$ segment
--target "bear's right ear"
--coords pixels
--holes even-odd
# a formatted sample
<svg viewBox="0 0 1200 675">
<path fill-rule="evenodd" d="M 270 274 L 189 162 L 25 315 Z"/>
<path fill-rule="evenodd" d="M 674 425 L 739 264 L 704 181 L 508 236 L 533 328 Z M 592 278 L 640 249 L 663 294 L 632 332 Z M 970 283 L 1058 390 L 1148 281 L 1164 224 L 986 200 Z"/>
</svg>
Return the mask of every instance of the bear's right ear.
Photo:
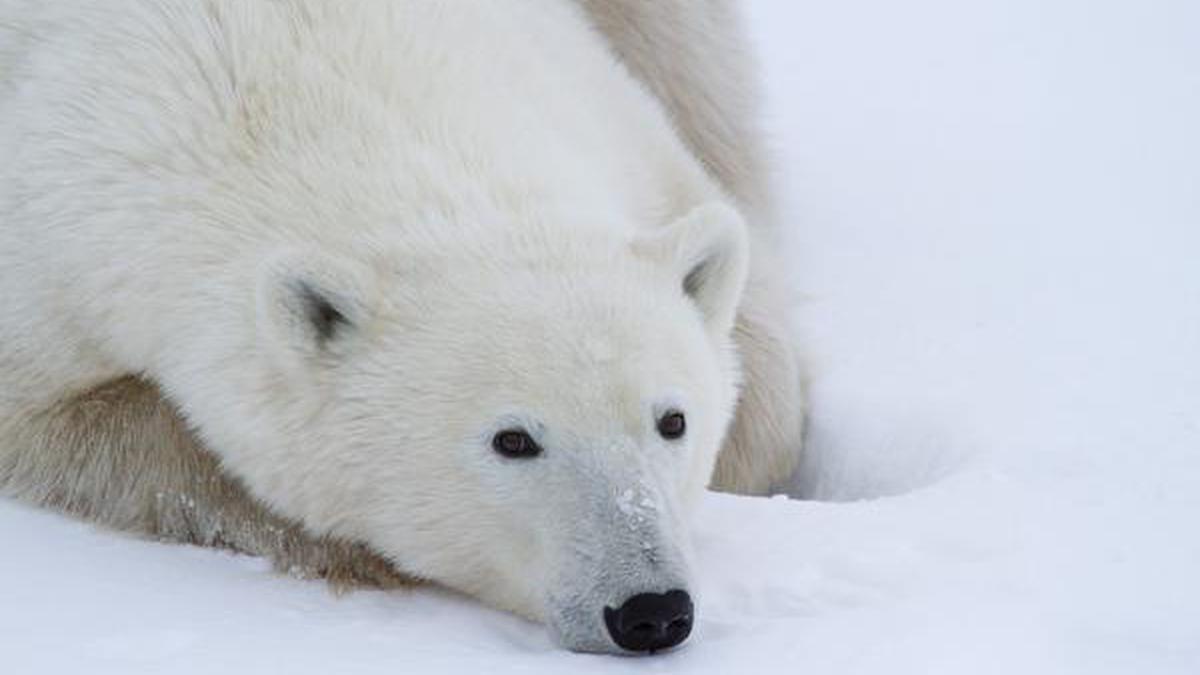
<svg viewBox="0 0 1200 675">
<path fill-rule="evenodd" d="M 731 329 L 746 281 L 749 253 L 745 221 L 734 208 L 722 202 L 712 202 L 698 207 L 661 230 L 641 237 L 633 245 L 637 253 L 665 263 L 670 267 L 683 293 L 696 305 L 709 329 L 716 334 L 722 334 Z"/>
<path fill-rule="evenodd" d="M 342 354 L 370 318 L 375 292 L 367 274 L 362 273 L 355 265 L 318 254 L 290 252 L 273 257 L 263 265 L 258 281 L 256 309 L 259 337 L 268 353 L 282 357 L 280 363 L 293 367 Z"/>
</svg>

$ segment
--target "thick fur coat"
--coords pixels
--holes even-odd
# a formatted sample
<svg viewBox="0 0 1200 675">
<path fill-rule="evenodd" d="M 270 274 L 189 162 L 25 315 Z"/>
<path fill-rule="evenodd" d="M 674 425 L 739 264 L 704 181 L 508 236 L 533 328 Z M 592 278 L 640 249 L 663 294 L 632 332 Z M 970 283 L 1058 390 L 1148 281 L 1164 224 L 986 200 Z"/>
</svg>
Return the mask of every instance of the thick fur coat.
<svg viewBox="0 0 1200 675">
<path fill-rule="evenodd" d="M 755 117 L 752 70 L 734 2 L 707 2 L 339 3 L 328 0 L 124 0 L 112 3 L 0 0 L 0 151 L 7 159 L 0 182 L 0 492 L 126 531 L 269 556 L 280 569 L 349 584 L 395 585 L 409 578 L 431 579 L 548 623 L 565 646 L 612 651 L 599 610 L 636 592 L 688 586 L 688 505 L 709 480 L 718 489 L 761 494 L 783 485 L 796 466 L 801 444 L 803 402 L 798 360 L 792 347 Z M 516 428 L 546 449 L 530 463 L 496 457 L 487 440 Z M 687 437 L 673 444 L 654 432 L 655 419 L 687 411 Z"/>
</svg>

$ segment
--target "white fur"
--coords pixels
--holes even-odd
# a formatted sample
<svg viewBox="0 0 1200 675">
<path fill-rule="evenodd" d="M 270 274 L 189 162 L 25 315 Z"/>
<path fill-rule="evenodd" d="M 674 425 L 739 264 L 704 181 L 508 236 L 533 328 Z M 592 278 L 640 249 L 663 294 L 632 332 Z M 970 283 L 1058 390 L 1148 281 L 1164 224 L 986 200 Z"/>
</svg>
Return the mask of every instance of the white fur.
<svg viewBox="0 0 1200 675">
<path fill-rule="evenodd" d="M 27 419 L 62 399 L 132 373 L 157 383 L 251 495 L 314 532 L 368 543 L 405 570 L 546 622 L 573 649 L 611 650 L 601 611 L 639 592 L 688 587 L 687 513 L 708 479 L 737 401 L 738 358 L 730 335 L 746 278 L 762 277 L 747 262 L 752 239 L 726 193 L 676 132 L 659 100 L 633 78 L 576 6 L 561 2 L 463 3 L 207 0 L 0 0 L 0 288 L 0 443 Z M 503 459 L 489 448 L 492 433 L 518 424 L 536 436 L 546 452 L 530 460 Z M 673 443 L 657 437 L 654 418 L 670 406 L 687 411 L 689 435 Z M 310 316 L 317 300 L 335 319 L 323 327 Z"/>
<path fill-rule="evenodd" d="M 624 66 L 664 104 L 676 129 L 711 175 L 735 198 L 750 222 L 752 262 L 734 336 L 742 360 L 744 379 L 735 422 L 728 435 L 711 484 L 716 489 L 749 494 L 766 494 L 788 488 L 803 447 L 805 404 L 802 367 L 791 326 L 792 306 L 780 260 L 774 254 L 780 243 L 768 187 L 764 146 L 757 128 L 758 83 L 738 0 L 576 0 Z"/>
</svg>

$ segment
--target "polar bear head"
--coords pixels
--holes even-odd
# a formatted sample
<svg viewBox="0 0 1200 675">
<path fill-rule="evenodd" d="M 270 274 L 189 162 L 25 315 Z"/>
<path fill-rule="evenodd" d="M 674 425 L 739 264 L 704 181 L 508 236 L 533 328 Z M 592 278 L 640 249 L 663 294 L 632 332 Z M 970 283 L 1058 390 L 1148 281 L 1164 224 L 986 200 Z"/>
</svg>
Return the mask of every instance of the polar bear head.
<svg viewBox="0 0 1200 675">
<path fill-rule="evenodd" d="M 747 270 L 745 225 L 733 209 L 716 201 L 649 233 L 573 232 L 568 236 L 511 234 L 451 251 L 379 254 L 367 262 L 322 253 L 288 252 L 271 261 L 260 274 L 257 304 L 259 358 L 271 404 L 257 406 L 256 421 L 287 442 L 272 459 L 233 466 L 260 496 L 315 530 L 366 541 L 406 571 L 547 624 L 565 647 L 590 651 L 652 651 L 682 642 L 692 626 L 688 525 L 689 508 L 705 487 L 735 405 L 738 375 L 730 333 Z"/>
</svg>

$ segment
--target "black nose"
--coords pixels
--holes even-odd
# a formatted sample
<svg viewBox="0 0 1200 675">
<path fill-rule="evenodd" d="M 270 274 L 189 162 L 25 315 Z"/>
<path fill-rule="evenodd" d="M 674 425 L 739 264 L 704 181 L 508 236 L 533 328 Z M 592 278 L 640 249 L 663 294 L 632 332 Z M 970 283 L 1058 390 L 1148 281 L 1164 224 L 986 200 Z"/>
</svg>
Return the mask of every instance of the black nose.
<svg viewBox="0 0 1200 675">
<path fill-rule="evenodd" d="M 629 598 L 617 610 L 607 606 L 604 611 L 605 624 L 614 642 L 623 649 L 640 652 L 652 652 L 673 647 L 683 642 L 691 632 L 693 621 L 693 604 L 689 594 L 682 590 L 671 590 L 664 594 L 642 593 Z"/>
</svg>

